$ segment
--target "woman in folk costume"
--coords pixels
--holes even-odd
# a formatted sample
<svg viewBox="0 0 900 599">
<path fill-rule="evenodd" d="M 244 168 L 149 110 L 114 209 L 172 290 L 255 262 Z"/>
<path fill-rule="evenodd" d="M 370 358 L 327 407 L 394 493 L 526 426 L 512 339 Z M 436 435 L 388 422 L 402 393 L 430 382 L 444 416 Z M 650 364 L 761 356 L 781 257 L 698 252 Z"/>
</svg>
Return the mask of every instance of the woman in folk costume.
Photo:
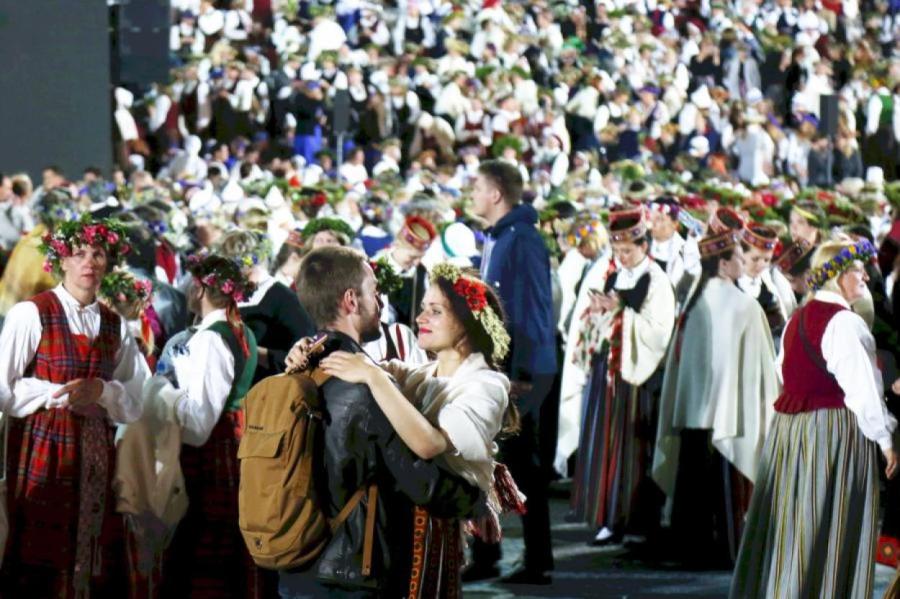
<svg viewBox="0 0 900 599">
<path fill-rule="evenodd" d="M 565 352 L 562 369 L 556 455 L 553 468 L 563 476 L 569 476 L 569 462 L 577 448 L 580 436 L 584 390 L 591 366 L 575 359 L 578 340 L 590 307 L 591 289 L 599 289 L 604 285 L 612 258 L 609 247 L 609 235 L 599 218 L 589 214 L 581 214 L 574 220 L 566 241 L 572 248 L 560 266 L 559 273 L 561 279 L 570 260 L 577 260 L 582 271 L 574 288 L 574 301 L 568 302 L 564 297 L 560 329 L 566 333 Z M 578 254 L 573 259 L 568 256 L 573 253 Z"/>
<path fill-rule="evenodd" d="M 11 308 L 0 337 L 0 408 L 10 419 L 7 463 L 10 536 L 2 574 L 3 596 L 26 597 L 124 596 L 127 588 L 122 525 L 111 491 L 115 463 L 114 424 L 134 421 L 142 415 L 141 388 L 150 371 L 123 319 L 97 301 L 97 293 L 107 267 L 116 264 L 128 250 L 123 227 L 114 221 L 93 221 L 87 216 L 60 224 L 44 236 L 41 248 L 46 254 L 45 268 L 63 280 L 61 284 Z"/>
<path fill-rule="evenodd" d="M 662 268 L 648 256 L 649 240 L 642 208 L 611 213 L 609 230 L 614 256 L 602 287 L 590 290 L 590 314 L 581 334 L 575 356 L 591 374 L 584 395 L 582 425 L 572 499 L 575 513 L 597 529 L 594 544 L 617 542 L 626 531 L 645 535 L 659 519 L 658 506 L 650 476 L 650 468 L 656 432 L 656 401 L 653 388 L 658 389 L 658 380 L 653 378 L 665 356 L 675 319 L 675 299 L 671 283 Z"/>
<path fill-rule="evenodd" d="M 744 274 L 737 281 L 739 288 L 757 300 L 765 312 L 773 338 L 779 339 L 784 325 L 796 307 L 796 301 L 790 284 L 781 272 L 770 265 L 778 240 L 777 233 L 771 228 L 754 223 L 748 223 L 742 232 L 741 240 L 744 252 Z"/>
<path fill-rule="evenodd" d="M 866 294 L 865 264 L 876 252 L 866 240 L 856 243 L 828 242 L 817 251 L 808 280 L 813 293 L 808 302 L 796 311 L 786 327 L 778 365 L 784 384 L 767 437 L 731 590 L 731 597 L 818 597 L 867 598 L 872 596 L 878 511 L 877 448 L 887 460 L 886 475 L 891 479 L 897 471 L 897 457 L 891 437 L 897 422 L 884 405 L 882 377 L 876 362 L 874 339 L 861 317 L 852 312 L 849 304 Z"/>
<path fill-rule="evenodd" d="M 294 292 L 270 275 L 268 266 L 271 256 L 271 245 L 268 239 L 257 233 L 241 230 L 236 230 L 226 234 L 220 243 L 218 251 L 222 257 L 233 260 L 241 266 L 242 273 L 254 287 L 254 291 L 239 301 L 240 317 L 253 332 L 258 345 L 258 359 L 253 383 L 283 371 L 285 359 L 294 342 L 303 337 L 314 334 L 315 325 Z"/>
<path fill-rule="evenodd" d="M 188 267 L 193 277 L 189 293 L 189 309 L 201 318 L 196 331 L 171 361 L 177 390 L 166 382 L 153 386 L 172 408 L 182 429 L 181 464 L 189 500 L 188 511 L 175 533 L 163 570 L 162 597 L 261 597 L 269 581 L 254 565 L 243 542 L 238 526 L 238 447 L 243 427 L 243 399 L 251 384 L 257 361 L 256 340 L 249 326 L 242 322 L 237 305 L 253 292 L 254 288 L 235 261 L 212 254 L 189 259 Z"/>
<path fill-rule="evenodd" d="M 409 365 L 396 360 L 376 366 L 362 354 L 332 353 L 319 363 L 327 374 L 355 383 L 367 383 L 376 401 L 404 442 L 421 458 L 438 460 L 441 465 L 481 488 L 487 495 L 491 516 L 471 524 L 469 528 L 484 539 L 500 542 L 499 515 L 504 511 L 524 511 L 524 500 L 505 467 L 495 461 L 497 435 L 516 432 L 518 417 L 514 405 L 508 401 L 509 381 L 497 368 L 507 356 L 510 342 L 498 297 L 491 288 L 447 262 L 434 266 L 418 319 L 420 347 L 436 355 L 436 360 L 420 366 Z M 461 569 L 464 557 L 461 541 L 462 521 L 432 517 L 423 508 L 416 508 L 414 562 L 408 597 L 449 598 L 461 596 Z"/>
<path fill-rule="evenodd" d="M 709 234 L 700 241 L 702 273 L 696 289 L 683 310 L 669 352 L 660 400 L 660 414 L 652 476 L 671 501 L 667 508 L 672 531 L 684 549 L 684 559 L 696 565 L 727 565 L 736 557 L 742 524 L 761 450 L 767 418 L 779 390 L 774 371 L 774 344 L 761 306 L 734 284 L 743 274 L 743 253 L 740 243 L 740 230 L 727 229 L 723 232 Z"/>
</svg>

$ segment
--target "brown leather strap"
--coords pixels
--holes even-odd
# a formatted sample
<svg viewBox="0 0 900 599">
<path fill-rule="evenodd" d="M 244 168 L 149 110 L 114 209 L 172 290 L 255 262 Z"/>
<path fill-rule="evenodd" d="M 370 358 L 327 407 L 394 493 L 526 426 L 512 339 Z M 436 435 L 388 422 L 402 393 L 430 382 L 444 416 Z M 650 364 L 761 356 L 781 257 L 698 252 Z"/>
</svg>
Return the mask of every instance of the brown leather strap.
<svg viewBox="0 0 900 599">
<path fill-rule="evenodd" d="M 368 500 L 363 552 L 362 572 L 363 576 L 369 576 L 371 572 L 372 558 L 374 539 L 374 529 L 376 516 L 377 498 L 377 486 L 373 484 L 368 487 Z"/>
<path fill-rule="evenodd" d="M 316 368 L 310 372 L 309 376 L 317 386 L 317 387 L 321 387 L 325 382 L 331 378 L 330 375 L 326 374 L 321 368 Z"/>
<path fill-rule="evenodd" d="M 363 497 L 366 490 L 364 486 L 355 492 L 347 502 L 337 516 L 330 521 L 330 525 L 332 533 L 344 523 L 352 512 L 357 506 Z"/>
</svg>

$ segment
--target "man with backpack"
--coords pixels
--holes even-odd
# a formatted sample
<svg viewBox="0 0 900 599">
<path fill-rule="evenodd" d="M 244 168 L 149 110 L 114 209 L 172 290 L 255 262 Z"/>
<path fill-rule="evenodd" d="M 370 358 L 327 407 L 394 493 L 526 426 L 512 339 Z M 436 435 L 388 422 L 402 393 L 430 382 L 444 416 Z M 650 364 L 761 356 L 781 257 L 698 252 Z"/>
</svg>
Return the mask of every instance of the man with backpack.
<svg viewBox="0 0 900 599">
<path fill-rule="evenodd" d="M 354 597 L 408 596 L 412 556 L 414 507 L 418 504 L 437 516 L 469 518 L 486 512 L 485 496 L 477 488 L 428 461 L 417 458 L 399 438 L 364 384 L 354 384 L 332 378 L 321 384 L 323 435 L 322 460 L 314 477 L 323 511 L 330 520 L 343 518 L 314 566 L 301 572 L 282 572 L 280 590 L 282 597 L 309 597 L 325 591 L 331 596 Z M 380 305 L 375 277 L 364 256 L 349 248 L 327 247 L 312 251 L 304 260 L 298 276 L 298 296 L 327 338 L 322 356 L 335 351 L 362 352 L 361 344 L 379 338 Z M 343 509 L 350 504 L 349 514 Z"/>
</svg>

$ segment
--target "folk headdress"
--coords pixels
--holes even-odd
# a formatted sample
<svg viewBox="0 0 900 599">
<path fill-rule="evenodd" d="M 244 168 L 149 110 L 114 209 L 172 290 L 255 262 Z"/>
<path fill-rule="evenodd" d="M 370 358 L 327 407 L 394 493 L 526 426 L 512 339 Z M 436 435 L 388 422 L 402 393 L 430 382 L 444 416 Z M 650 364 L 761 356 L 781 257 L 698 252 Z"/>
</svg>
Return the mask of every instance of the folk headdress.
<svg viewBox="0 0 900 599">
<path fill-rule="evenodd" d="M 408 216 L 403 227 L 397 235 L 397 240 L 421 251 L 427 250 L 437 235 L 434 225 L 425 218 L 418 216 Z"/>
<path fill-rule="evenodd" d="M 644 217 L 644 209 L 640 206 L 634 206 L 609 212 L 609 237 L 611 242 L 629 242 L 636 243 L 646 236 L 647 230 L 647 226 Z"/>
<path fill-rule="evenodd" d="M 76 248 L 85 246 L 100 247 L 106 251 L 108 267 L 116 266 L 131 249 L 127 241 L 127 231 L 125 225 L 116 220 L 110 219 L 95 220 L 85 213 L 80 219 L 60 222 L 43 236 L 40 248 L 45 255 L 44 270 L 61 276 L 61 259 L 71 256 Z"/>
<path fill-rule="evenodd" d="M 649 206 L 651 211 L 665 214 L 674 220 L 677 220 L 681 209 L 680 204 L 676 198 L 672 196 L 660 196 L 650 202 Z"/>
<path fill-rule="evenodd" d="M 188 269 L 198 283 L 205 287 L 214 289 L 223 295 L 230 297 L 236 303 L 244 301 L 254 292 L 255 286 L 243 273 L 243 265 L 236 260 L 231 259 L 215 254 L 197 254 L 188 258 Z"/>
<path fill-rule="evenodd" d="M 741 232 L 744 228 L 744 220 L 737 212 L 730 208 L 724 207 L 719 207 L 713 214 L 709 223 L 709 228 L 712 233 L 718 235 L 730 231 L 736 231 Z"/>
<path fill-rule="evenodd" d="M 487 298 L 487 288 L 485 283 L 472 277 L 465 275 L 460 267 L 445 262 L 437 264 L 431 271 L 430 278 L 433 283 L 440 278 L 451 283 L 455 293 L 464 298 L 475 319 L 482 327 L 492 341 L 493 351 L 491 358 L 495 364 L 499 364 L 504 360 L 509 351 L 511 339 L 500 316 L 491 306 Z"/>
<path fill-rule="evenodd" d="M 777 232 L 772 228 L 762 225 L 754 223 L 748 223 L 742 232 L 742 241 L 753 247 L 762 251 L 773 251 L 776 247 L 778 243 L 778 239 Z"/>
<path fill-rule="evenodd" d="M 807 283 L 812 290 L 819 290 L 830 280 L 839 276 L 857 261 L 867 263 L 872 257 L 877 255 L 877 250 L 867 239 L 863 239 L 855 244 L 844 247 L 832 258 L 818 267 L 811 270 L 807 277 Z"/>
<path fill-rule="evenodd" d="M 314 218 L 307 223 L 302 232 L 302 237 L 304 242 L 308 242 L 318 233 L 322 231 L 329 231 L 335 233 L 341 240 L 343 245 L 348 245 L 354 238 L 356 234 L 350 225 L 338 218 L 332 218 L 324 217 L 322 218 Z"/>
<path fill-rule="evenodd" d="M 700 254 L 703 259 L 719 255 L 734 249 L 740 241 L 740 231 L 731 229 L 727 229 L 721 233 L 713 233 L 709 234 L 699 241 L 699 247 Z"/>
<path fill-rule="evenodd" d="M 402 279 L 392 266 L 387 258 L 383 256 L 377 260 L 371 261 L 369 263 L 375 275 L 377 284 L 377 288 L 380 293 L 388 295 L 400 290 L 403 284 Z"/>
<path fill-rule="evenodd" d="M 244 301 L 252 294 L 256 287 L 243 272 L 243 267 L 238 261 L 216 254 L 199 254 L 188 257 L 188 269 L 194 278 L 195 284 L 207 289 L 212 289 L 230 299 L 225 307 L 227 322 L 238 341 L 245 356 L 250 356 L 250 348 L 244 332 L 244 327 L 237 307 L 237 303 Z"/>
<path fill-rule="evenodd" d="M 581 242 L 592 236 L 597 237 L 601 245 L 606 245 L 608 234 L 600 219 L 596 216 L 591 214 L 584 214 L 577 217 L 571 225 L 566 236 L 566 240 L 570 247 L 578 247 Z"/>
<path fill-rule="evenodd" d="M 788 246 L 775 262 L 775 264 L 782 272 L 797 275 L 807 270 L 812 253 L 815 248 L 813 244 L 804 239 L 799 239 Z"/>
</svg>

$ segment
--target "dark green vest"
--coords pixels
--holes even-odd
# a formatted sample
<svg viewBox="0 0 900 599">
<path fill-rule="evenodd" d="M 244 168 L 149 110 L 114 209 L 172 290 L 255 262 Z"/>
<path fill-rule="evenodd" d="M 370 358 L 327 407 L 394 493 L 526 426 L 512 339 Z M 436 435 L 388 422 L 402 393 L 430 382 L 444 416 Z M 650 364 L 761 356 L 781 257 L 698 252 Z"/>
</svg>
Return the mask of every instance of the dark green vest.
<svg viewBox="0 0 900 599">
<path fill-rule="evenodd" d="M 212 324 L 208 329 L 220 335 L 233 355 L 234 361 L 234 380 L 224 408 L 225 412 L 235 411 L 241 409 L 243 400 L 250 388 L 257 363 L 257 346 L 255 338 L 252 332 L 246 325 L 242 325 L 249 351 L 249 355 L 245 357 L 236 336 L 226 321 L 219 321 Z"/>
</svg>

